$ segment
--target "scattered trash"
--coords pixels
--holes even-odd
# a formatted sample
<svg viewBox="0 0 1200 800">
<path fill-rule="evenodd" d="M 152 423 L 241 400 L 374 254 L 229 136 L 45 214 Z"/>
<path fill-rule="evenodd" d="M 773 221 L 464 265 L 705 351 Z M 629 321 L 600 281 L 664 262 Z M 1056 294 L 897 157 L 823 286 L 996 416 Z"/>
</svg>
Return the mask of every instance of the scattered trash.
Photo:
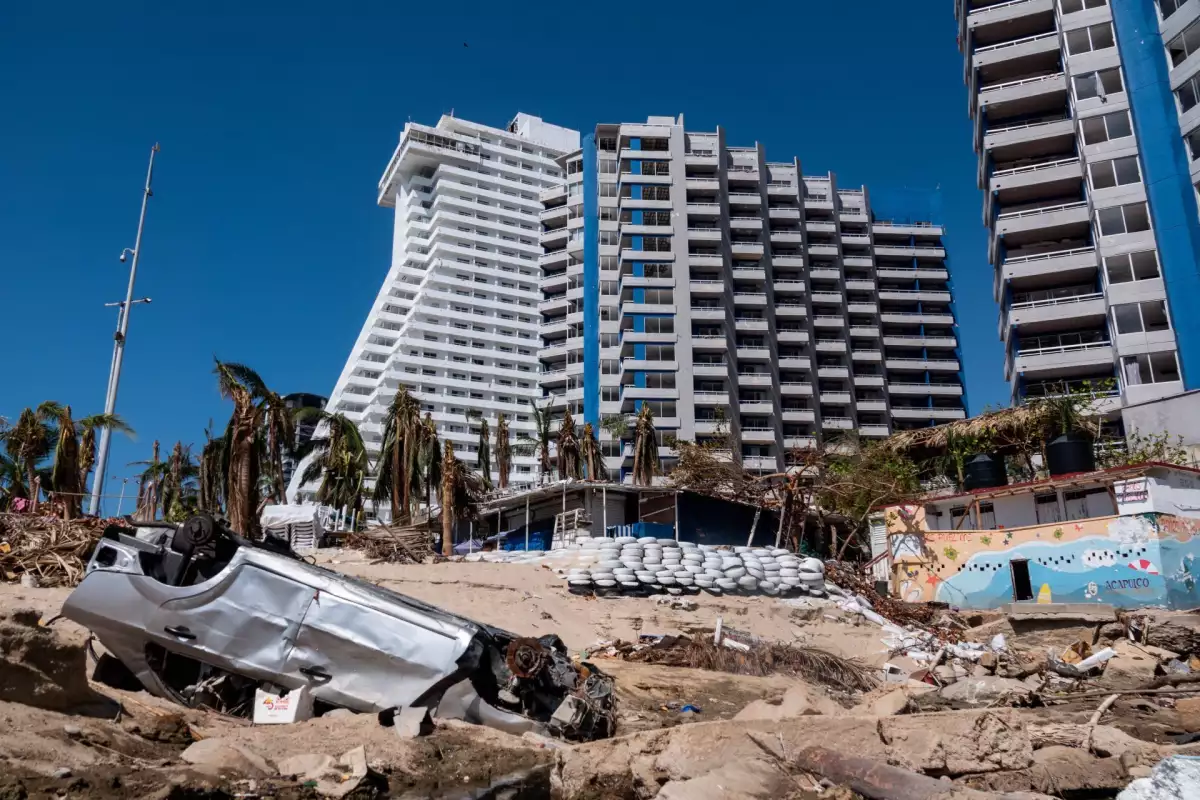
<svg viewBox="0 0 1200 800">
<path fill-rule="evenodd" d="M 408 707 L 400 710 L 394 717 L 393 726 L 398 737 L 402 739 L 412 739 L 431 734 L 434 727 L 429 708 L 425 707 Z"/>
<path fill-rule="evenodd" d="M 680 710 L 683 713 L 701 713 L 702 709 L 698 706 L 689 704 L 683 706 Z"/>
</svg>

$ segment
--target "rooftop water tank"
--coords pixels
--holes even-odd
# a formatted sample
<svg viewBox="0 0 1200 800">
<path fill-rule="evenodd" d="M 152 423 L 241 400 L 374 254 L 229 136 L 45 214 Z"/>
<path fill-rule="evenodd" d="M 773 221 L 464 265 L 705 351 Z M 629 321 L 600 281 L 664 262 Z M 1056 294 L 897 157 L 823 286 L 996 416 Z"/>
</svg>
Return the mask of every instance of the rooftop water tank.
<svg viewBox="0 0 1200 800">
<path fill-rule="evenodd" d="M 1057 436 L 1045 446 L 1045 452 L 1048 471 L 1052 477 L 1069 474 L 1094 471 L 1096 466 L 1092 439 L 1085 434 L 1075 432 Z"/>
<path fill-rule="evenodd" d="M 968 458 L 964 465 L 964 489 L 969 490 L 998 487 L 1007 485 L 1008 480 L 1003 458 L 993 454 L 978 454 Z"/>
</svg>

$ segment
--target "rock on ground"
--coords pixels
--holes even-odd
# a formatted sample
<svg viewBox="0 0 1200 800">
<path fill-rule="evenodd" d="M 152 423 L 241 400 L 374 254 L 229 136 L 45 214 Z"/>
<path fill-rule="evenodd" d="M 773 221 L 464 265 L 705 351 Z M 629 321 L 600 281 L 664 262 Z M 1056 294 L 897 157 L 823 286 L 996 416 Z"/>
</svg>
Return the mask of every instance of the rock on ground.
<svg viewBox="0 0 1200 800">
<path fill-rule="evenodd" d="M 249 748 L 220 738 L 210 738 L 193 743 L 179 756 L 182 760 L 207 772 L 212 772 L 221 776 L 232 775 L 247 777 L 263 777 L 275 774 L 275 771 L 267 760 Z"/>
<path fill-rule="evenodd" d="M 808 747 L 818 745 L 914 770 L 953 775 L 1024 769 L 1033 764 L 1031 739 L 1017 712 L 1002 710 L 905 715 L 894 717 L 801 717 L 777 720 L 730 721 L 694 724 L 590 743 L 556 752 L 556 768 L 552 774 L 552 789 L 561 797 L 655 797 L 661 785 L 705 776 L 720 765 L 748 762 L 764 758 L 764 750 L 749 734 L 778 745 L 778 751 L 770 754 L 783 759 Z"/>
<path fill-rule="evenodd" d="M 57 636 L 53 629 L 40 627 L 38 622 L 42 614 L 26 607 L 0 612 L 0 694 L 0 700 L 11 701 L 55 711 L 67 711 L 102 702 L 103 698 L 92 691 L 87 680 L 87 658 L 85 642 Z"/>
</svg>

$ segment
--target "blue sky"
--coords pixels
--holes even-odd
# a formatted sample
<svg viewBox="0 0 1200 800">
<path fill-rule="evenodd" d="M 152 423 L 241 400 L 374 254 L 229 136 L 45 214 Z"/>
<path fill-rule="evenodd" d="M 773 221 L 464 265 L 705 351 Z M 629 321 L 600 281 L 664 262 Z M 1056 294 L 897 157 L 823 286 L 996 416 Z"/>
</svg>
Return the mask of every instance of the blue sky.
<svg viewBox="0 0 1200 800">
<path fill-rule="evenodd" d="M 406 119 L 434 124 L 442 112 L 501 126 L 520 110 L 572 128 L 683 112 L 689 129 L 710 130 L 722 123 L 732 144 L 763 142 L 771 159 L 800 157 L 807 173 L 835 170 L 843 187 L 867 183 L 876 196 L 938 189 L 955 283 L 972 413 L 1007 400 L 962 75 L 951 4 L 944 2 L 771 3 L 661 2 L 604 17 L 603 5 L 362 2 L 341 6 L 299 0 L 287 3 L 39 3 L 16 0 L 0 12 L 0 108 L 0 292 L 10 347 L 0 382 L 0 416 L 48 398 L 72 404 L 78 415 L 102 410 L 116 314 L 102 303 L 122 299 L 127 272 L 116 256 L 133 242 L 148 149 L 161 142 L 136 294 L 155 300 L 134 310 L 118 409 L 138 431 L 137 442 L 118 439 L 109 475 L 130 475 L 126 462 L 148 457 L 151 440 L 200 444 L 209 418 L 222 427 L 228 414 L 211 374 L 212 356 L 252 364 L 277 391 L 329 393 L 388 266 L 392 219 L 375 205 L 376 185 Z"/>
</svg>

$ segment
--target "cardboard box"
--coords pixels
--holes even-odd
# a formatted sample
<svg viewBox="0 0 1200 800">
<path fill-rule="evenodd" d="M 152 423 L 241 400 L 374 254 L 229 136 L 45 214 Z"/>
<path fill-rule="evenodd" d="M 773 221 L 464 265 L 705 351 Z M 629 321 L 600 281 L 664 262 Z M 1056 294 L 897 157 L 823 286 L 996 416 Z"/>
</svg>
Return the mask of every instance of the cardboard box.
<svg viewBox="0 0 1200 800">
<path fill-rule="evenodd" d="M 306 686 L 281 695 L 266 692 L 260 689 L 256 690 L 253 720 L 254 724 L 285 724 L 310 719 L 313 714 L 313 702 L 308 687 Z"/>
</svg>

